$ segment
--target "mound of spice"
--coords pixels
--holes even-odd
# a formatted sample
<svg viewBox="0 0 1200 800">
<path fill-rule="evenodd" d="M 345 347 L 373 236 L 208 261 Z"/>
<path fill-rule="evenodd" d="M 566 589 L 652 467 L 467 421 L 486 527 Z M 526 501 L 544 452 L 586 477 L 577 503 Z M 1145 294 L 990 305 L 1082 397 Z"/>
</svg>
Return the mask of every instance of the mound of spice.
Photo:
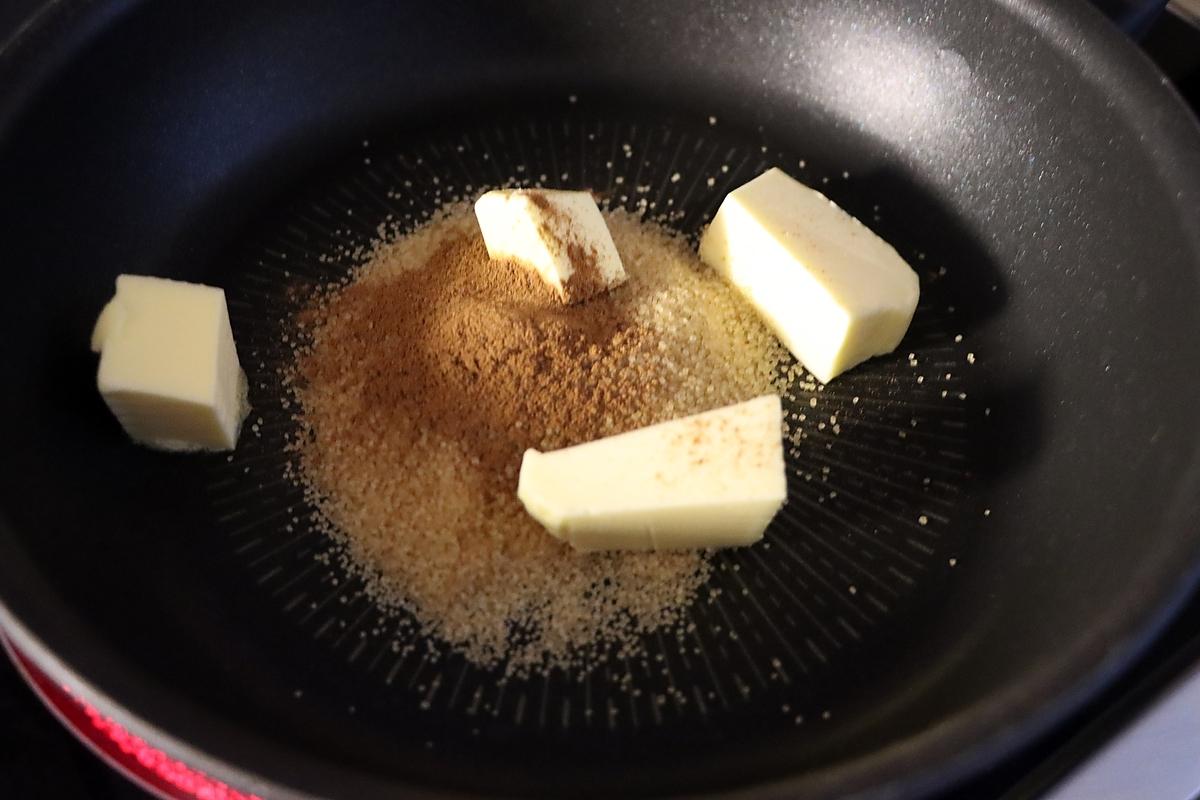
<svg viewBox="0 0 1200 800">
<path fill-rule="evenodd" d="M 680 624 L 709 573 L 708 556 L 704 552 L 579 554 L 549 535 L 525 513 L 514 492 L 522 454 L 527 447 L 551 450 L 781 390 L 778 366 L 785 353 L 748 305 L 702 264 L 682 238 L 624 211 L 605 214 L 629 281 L 583 304 L 565 308 L 550 288 L 516 264 L 489 259 L 469 204 L 456 204 L 411 234 L 378 242 L 347 281 L 328 287 L 295 319 L 300 341 L 287 380 L 298 404 L 293 473 L 318 511 L 322 526 L 337 542 L 348 567 L 365 578 L 369 593 L 381 607 L 410 613 L 424 634 L 442 641 L 478 665 L 504 665 L 513 672 L 552 667 L 586 669 L 605 654 L 633 655 L 643 634 Z"/>
</svg>

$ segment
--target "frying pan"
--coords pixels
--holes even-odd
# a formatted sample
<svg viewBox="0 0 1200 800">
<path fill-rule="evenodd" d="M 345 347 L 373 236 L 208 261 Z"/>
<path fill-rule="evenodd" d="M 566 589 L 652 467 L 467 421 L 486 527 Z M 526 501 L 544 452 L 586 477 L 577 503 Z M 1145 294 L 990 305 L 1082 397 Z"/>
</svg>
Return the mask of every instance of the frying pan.
<svg viewBox="0 0 1200 800">
<path fill-rule="evenodd" d="M 649 3 L 301 2 L 211 3 L 58 2 L 25 27 L 0 52 L 0 216 L 4 221 L 0 417 L 0 624 L 38 665 L 143 738 L 235 787 L 273 797 L 462 794 L 632 796 L 655 794 L 912 797 L 943 789 L 1025 745 L 1110 683 L 1147 645 L 1195 583 L 1200 551 L 1200 134 L 1155 68 L 1085 4 L 1024 0 Z M 644 655 L 584 676 L 559 672 L 507 681 L 435 646 L 401 639 L 353 580 L 315 559 L 328 545 L 307 528 L 302 496 L 280 475 L 288 421 L 277 380 L 289 296 L 346 266 L 320 256 L 367 239 L 386 216 L 411 225 L 448 197 L 514 181 L 599 189 L 616 205 L 645 209 L 694 236 L 729 189 L 774 163 L 820 189 L 891 241 L 922 275 L 922 304 L 902 348 L 796 400 L 819 409 L 789 469 L 789 503 L 758 547 L 716 554 L 712 590 L 690 610 L 690 634 L 648 636 Z M 257 422 L 233 455 L 161 455 L 129 444 L 96 395 L 89 329 L 119 272 L 151 273 L 225 286 Z"/>
</svg>

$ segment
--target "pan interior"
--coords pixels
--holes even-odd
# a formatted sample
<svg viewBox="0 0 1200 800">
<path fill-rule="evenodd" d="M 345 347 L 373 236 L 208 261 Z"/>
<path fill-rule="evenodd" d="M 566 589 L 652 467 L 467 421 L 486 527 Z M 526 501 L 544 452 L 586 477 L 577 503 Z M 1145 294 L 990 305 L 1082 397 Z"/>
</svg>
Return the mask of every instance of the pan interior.
<svg viewBox="0 0 1200 800">
<path fill-rule="evenodd" d="M 376 698 L 354 704 L 357 719 L 376 718 L 384 728 L 399 712 L 431 746 L 493 750 L 537 738 L 560 759 L 574 752 L 620 752 L 653 741 L 655 752 L 685 754 L 700 746 L 808 731 L 823 739 L 840 694 L 868 673 L 883 630 L 895 631 L 920 617 L 922 600 L 949 581 L 971 534 L 989 523 L 974 474 L 988 429 L 985 385 L 986 367 L 962 336 L 953 297 L 943 289 L 949 270 L 920 250 L 905 254 L 923 272 L 926 293 L 902 348 L 824 387 L 787 398 L 787 413 L 806 416 L 805 438 L 789 457 L 789 502 L 759 547 L 720 552 L 713 577 L 689 613 L 685 633 L 662 632 L 646 638 L 644 656 L 614 661 L 589 673 L 557 670 L 523 679 L 473 667 L 451 652 L 412 641 L 364 595 L 362 585 L 333 565 L 300 489 L 284 479 L 294 421 L 280 375 L 293 355 L 288 337 L 296 287 L 330 282 L 346 274 L 347 263 L 320 257 L 356 249 L 389 220 L 414 225 L 449 199 L 501 184 L 597 189 L 613 205 L 666 218 L 679 231 L 695 235 L 727 192 L 773 165 L 785 165 L 881 228 L 891 210 L 838 165 L 823 166 L 717 123 L 643 113 L 623 119 L 571 94 L 524 113 L 496 111 L 487 127 L 436 129 L 402 142 L 369 141 L 300 201 L 266 221 L 250 240 L 223 259 L 232 319 L 252 388 L 254 426 L 233 456 L 208 458 L 206 483 L 219 539 L 259 603 L 278 607 L 279 618 Z M 296 690 L 306 695 L 305 681 L 292 678 Z"/>
</svg>

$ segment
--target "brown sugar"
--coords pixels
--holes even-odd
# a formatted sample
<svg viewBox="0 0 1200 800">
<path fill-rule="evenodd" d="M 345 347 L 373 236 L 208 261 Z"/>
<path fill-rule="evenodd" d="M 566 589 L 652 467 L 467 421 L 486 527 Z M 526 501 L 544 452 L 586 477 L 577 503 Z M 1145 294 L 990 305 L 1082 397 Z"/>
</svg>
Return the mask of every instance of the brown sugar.
<svg viewBox="0 0 1200 800">
<path fill-rule="evenodd" d="M 776 391 L 782 349 L 743 301 L 702 265 L 681 238 L 625 212 L 608 212 L 607 221 L 629 278 L 626 284 L 574 306 L 564 306 L 553 290 L 515 263 L 489 260 L 469 206 L 460 203 L 408 236 L 380 241 L 348 281 L 329 287 L 295 320 L 303 342 L 287 377 L 299 406 L 294 472 L 352 568 L 366 579 L 370 595 L 384 608 L 405 610 L 430 635 L 482 665 L 501 663 L 518 672 L 545 666 L 585 667 L 604 652 L 633 653 L 642 634 L 679 623 L 709 574 L 705 552 L 578 554 L 542 530 L 516 499 L 517 474 L 525 448 L 555 449 Z"/>
</svg>

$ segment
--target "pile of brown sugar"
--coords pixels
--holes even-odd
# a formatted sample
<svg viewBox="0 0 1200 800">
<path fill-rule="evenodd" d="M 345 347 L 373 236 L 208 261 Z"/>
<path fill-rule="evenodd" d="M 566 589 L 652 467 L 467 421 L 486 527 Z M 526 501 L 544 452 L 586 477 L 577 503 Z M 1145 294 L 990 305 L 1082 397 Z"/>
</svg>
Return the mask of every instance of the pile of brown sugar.
<svg viewBox="0 0 1200 800">
<path fill-rule="evenodd" d="M 554 449 L 781 390 L 778 366 L 786 353 L 743 301 L 700 262 L 682 238 L 626 212 L 607 212 L 607 221 L 629 278 L 624 285 L 584 303 L 567 307 L 539 279 L 512 263 L 489 261 L 469 204 L 457 204 L 407 236 L 379 241 L 347 281 L 328 287 L 294 320 L 301 343 L 286 379 L 298 403 L 293 477 L 302 483 L 324 526 L 381 607 L 409 611 L 423 630 L 480 665 L 503 664 L 519 673 L 538 667 L 588 668 L 601 653 L 633 654 L 643 633 L 679 624 L 709 573 L 705 552 L 578 554 L 546 533 L 523 509 L 514 491 L 524 449 Z"/>
</svg>

